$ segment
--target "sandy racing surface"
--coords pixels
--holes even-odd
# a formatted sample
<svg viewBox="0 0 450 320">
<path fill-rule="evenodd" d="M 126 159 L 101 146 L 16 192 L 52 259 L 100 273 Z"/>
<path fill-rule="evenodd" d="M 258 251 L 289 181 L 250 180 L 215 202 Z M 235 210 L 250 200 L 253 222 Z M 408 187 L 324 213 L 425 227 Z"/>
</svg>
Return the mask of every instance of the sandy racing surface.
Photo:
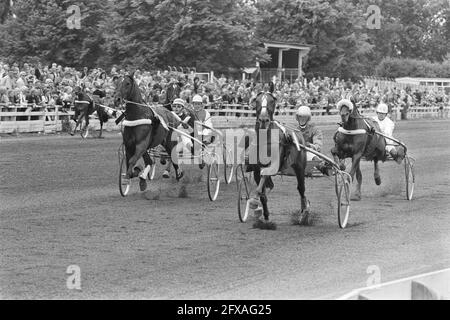
<svg viewBox="0 0 450 320">
<path fill-rule="evenodd" d="M 217 203 L 209 202 L 204 180 L 199 182 L 200 170 L 192 168 L 190 174 L 194 179 L 186 186 L 188 198 L 179 198 L 177 184 L 159 179 L 152 182 L 151 191 L 144 194 L 138 192 L 137 183 L 127 199 L 120 196 L 117 183 L 118 171 L 117 150 L 121 142 L 120 134 L 108 133 L 105 139 L 82 139 L 78 136 L 38 136 L 0 139 L 0 297 L 5 299 L 28 298 L 57 298 L 80 299 L 84 298 L 181 299 L 262 299 L 335 298 L 352 290 L 366 285 L 368 266 L 379 266 L 382 282 L 450 267 L 450 121 L 423 121 L 398 122 L 396 136 L 408 145 L 410 152 L 416 159 L 416 187 L 413 202 L 405 200 L 404 168 L 392 162 L 381 164 L 382 185 L 378 188 L 373 181 L 373 164 L 363 163 L 362 202 L 352 202 L 349 226 L 344 230 L 339 229 L 335 210 L 336 202 L 333 179 L 323 178 L 307 179 L 307 196 L 311 202 L 315 222 L 310 226 L 292 225 L 291 218 L 300 205 L 295 177 L 275 178 L 275 188 L 269 195 L 269 207 L 278 226 L 276 231 L 252 229 L 252 222 L 241 224 L 238 220 L 236 207 L 237 193 L 235 182 L 228 186 L 223 183 Z M 66 268 L 77 264 L 81 269 L 81 291 L 66 289 Z M 326 140 L 325 153 L 329 154 L 334 126 L 323 127 Z"/>
</svg>

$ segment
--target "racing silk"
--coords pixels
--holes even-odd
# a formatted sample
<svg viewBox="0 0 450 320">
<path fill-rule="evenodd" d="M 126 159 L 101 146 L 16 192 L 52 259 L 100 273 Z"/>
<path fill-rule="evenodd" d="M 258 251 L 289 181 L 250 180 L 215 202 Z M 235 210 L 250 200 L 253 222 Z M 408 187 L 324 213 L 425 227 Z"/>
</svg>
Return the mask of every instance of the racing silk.
<svg viewBox="0 0 450 320">
<path fill-rule="evenodd" d="M 382 121 L 379 120 L 377 116 L 374 116 L 373 119 L 375 121 L 379 124 L 381 132 L 385 135 L 393 138 L 393 132 L 395 127 L 395 123 L 388 117 L 387 117 Z M 387 141 L 388 143 L 390 142 L 388 141 Z"/>
<path fill-rule="evenodd" d="M 190 134 L 193 133 L 193 127 L 191 126 L 192 122 L 190 120 L 194 118 L 193 114 L 187 112 L 183 110 L 183 111 L 178 114 L 176 114 L 180 119 L 182 123 L 184 123 L 188 125 L 188 128 L 184 128 L 181 122 L 178 128 L 180 130 L 186 132 Z"/>
<path fill-rule="evenodd" d="M 321 130 L 316 127 L 313 123 L 308 122 L 303 130 L 299 125 L 297 129 L 300 130 L 307 146 L 315 150 L 316 151 L 320 152 L 323 145 L 323 135 Z"/>
<path fill-rule="evenodd" d="M 202 110 L 198 112 L 194 112 L 194 118 L 190 120 L 192 123 L 192 127 L 196 128 L 195 127 L 193 122 L 198 121 L 207 126 L 211 128 L 213 128 L 212 120 L 211 117 L 210 113 L 206 110 L 202 109 L 204 110 Z M 208 136 L 212 134 L 211 130 L 202 127 L 197 125 L 198 129 L 198 131 L 197 131 L 199 135 Z"/>
</svg>

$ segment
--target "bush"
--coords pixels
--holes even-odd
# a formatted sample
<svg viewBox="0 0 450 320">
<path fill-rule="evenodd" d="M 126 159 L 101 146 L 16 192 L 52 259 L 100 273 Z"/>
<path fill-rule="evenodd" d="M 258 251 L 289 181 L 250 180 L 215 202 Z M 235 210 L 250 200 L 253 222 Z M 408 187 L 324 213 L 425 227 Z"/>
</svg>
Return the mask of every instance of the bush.
<svg viewBox="0 0 450 320">
<path fill-rule="evenodd" d="M 436 77 L 441 78 L 450 78 L 450 60 L 447 60 L 442 63 L 433 63 L 426 60 L 391 58 L 384 58 L 375 70 L 376 76 L 383 77 L 391 77 L 395 78 L 402 77 L 428 77 L 432 78 Z"/>
</svg>

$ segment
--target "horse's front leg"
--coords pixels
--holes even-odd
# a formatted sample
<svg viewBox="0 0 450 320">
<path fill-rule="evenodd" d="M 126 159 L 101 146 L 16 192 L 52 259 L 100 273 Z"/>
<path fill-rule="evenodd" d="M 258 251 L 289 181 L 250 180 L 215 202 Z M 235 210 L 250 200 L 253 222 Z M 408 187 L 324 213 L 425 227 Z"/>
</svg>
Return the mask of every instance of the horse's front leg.
<svg viewBox="0 0 450 320">
<path fill-rule="evenodd" d="M 151 169 L 152 161 L 148 153 L 149 152 L 144 152 L 143 157 L 145 165 L 145 168 L 141 172 L 139 175 L 139 183 L 140 189 L 141 191 L 145 191 L 147 188 L 147 176 Z"/>
<path fill-rule="evenodd" d="M 380 174 L 379 169 L 378 159 L 374 159 L 374 177 L 376 185 L 381 185 L 381 178 Z"/>
<path fill-rule="evenodd" d="M 80 125 L 80 129 L 82 125 L 82 122 L 83 114 L 81 114 L 77 117 L 79 118 L 75 120 L 76 124 L 76 125 L 74 129 L 71 133 L 71 134 L 73 137 L 76 133 L 76 131 L 79 125 Z"/>
<path fill-rule="evenodd" d="M 131 178 L 135 176 L 134 173 L 134 168 L 137 162 L 147 151 L 147 147 L 149 144 L 148 138 L 141 140 L 137 145 L 136 143 L 134 155 L 129 159 L 128 164 L 127 177 Z"/>
<path fill-rule="evenodd" d="M 102 137 L 103 123 L 104 122 L 100 120 L 100 132 L 98 138 L 101 139 Z"/>
<path fill-rule="evenodd" d="M 352 167 L 350 171 L 350 174 L 352 178 L 352 182 L 353 181 L 356 173 L 356 177 L 357 183 L 355 192 L 351 199 L 351 200 L 356 201 L 360 201 L 361 199 L 361 195 L 362 177 L 362 173 L 360 169 L 360 162 L 362 157 L 362 153 L 357 153 L 359 154 L 355 154 L 352 158 Z"/>
<path fill-rule="evenodd" d="M 179 155 L 178 140 L 174 140 L 173 135 L 170 140 L 169 139 L 167 143 L 165 143 L 164 147 L 169 155 L 169 161 L 168 161 L 166 169 L 164 173 L 167 177 L 169 177 L 171 166 L 173 166 L 175 170 L 175 174 L 177 181 L 178 181 L 183 178 L 184 174 L 183 170 L 181 169 L 181 165 L 178 164 L 179 160 L 178 155 Z"/>
<path fill-rule="evenodd" d="M 263 213 L 265 221 L 269 221 L 269 214 L 268 205 L 267 196 L 265 193 L 265 187 L 263 187 L 263 190 L 261 196 L 260 194 L 260 199 L 263 209 Z"/>
<path fill-rule="evenodd" d="M 270 220 L 269 219 L 270 214 L 268 208 L 267 202 L 267 197 L 265 193 L 265 184 L 268 178 L 268 176 L 263 176 L 261 175 L 260 170 L 256 170 L 255 169 L 254 174 L 255 181 L 258 185 L 256 189 L 256 197 L 258 197 L 261 202 L 263 209 L 263 214 L 266 221 Z"/>
</svg>

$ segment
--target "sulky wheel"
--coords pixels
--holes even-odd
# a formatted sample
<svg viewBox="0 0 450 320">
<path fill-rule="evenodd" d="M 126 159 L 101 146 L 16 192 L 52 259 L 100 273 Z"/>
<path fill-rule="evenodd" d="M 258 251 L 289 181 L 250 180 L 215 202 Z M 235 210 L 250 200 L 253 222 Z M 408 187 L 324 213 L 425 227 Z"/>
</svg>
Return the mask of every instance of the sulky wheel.
<svg viewBox="0 0 450 320">
<path fill-rule="evenodd" d="M 224 175 L 226 184 L 230 184 L 232 180 L 233 176 L 234 167 L 233 162 L 233 157 L 232 153 L 227 150 L 225 146 L 223 148 L 223 157 Z"/>
<path fill-rule="evenodd" d="M 219 169 L 219 165 L 217 161 L 217 159 L 213 159 L 210 164 L 207 165 L 207 186 L 209 199 L 212 201 L 216 201 L 216 200 L 218 196 L 220 186 Z"/>
<path fill-rule="evenodd" d="M 122 156 L 120 160 L 119 175 L 119 189 L 120 193 L 123 197 L 127 196 L 130 190 L 131 184 L 131 179 L 130 179 L 126 177 L 127 171 L 127 164 L 126 157 Z"/>
<path fill-rule="evenodd" d="M 412 200 L 414 191 L 415 181 L 415 175 L 413 165 L 410 158 L 407 155 L 404 160 L 405 169 L 406 185 L 406 194 L 407 200 Z"/>
<path fill-rule="evenodd" d="M 338 192 L 337 199 L 337 207 L 338 219 L 339 227 L 343 229 L 346 227 L 348 221 L 350 210 L 350 184 L 349 180 L 342 176 L 340 178 L 341 182 L 337 187 Z"/>
<path fill-rule="evenodd" d="M 249 182 L 247 177 L 242 177 L 244 178 L 239 181 L 238 194 L 238 212 L 239 220 L 243 223 L 247 221 L 249 213 L 249 204 L 248 200 L 250 199 L 250 187 Z"/>
</svg>

